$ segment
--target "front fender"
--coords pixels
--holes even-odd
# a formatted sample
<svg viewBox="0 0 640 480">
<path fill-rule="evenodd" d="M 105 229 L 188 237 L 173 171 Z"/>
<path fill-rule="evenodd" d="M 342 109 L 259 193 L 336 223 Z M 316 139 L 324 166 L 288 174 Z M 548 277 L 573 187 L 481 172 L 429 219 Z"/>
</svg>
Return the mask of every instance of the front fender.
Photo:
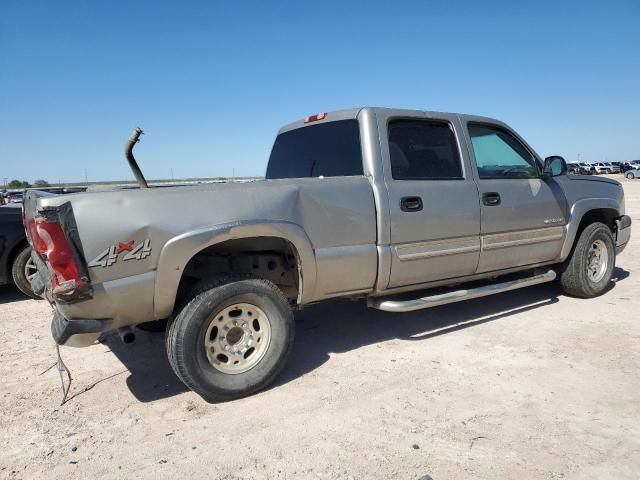
<svg viewBox="0 0 640 480">
<path fill-rule="evenodd" d="M 564 261 L 569 256 L 577 234 L 582 219 L 586 213 L 592 210 L 610 209 L 615 211 L 618 217 L 624 214 L 624 206 L 618 201 L 612 198 L 591 198 L 579 200 L 574 203 L 571 208 L 568 221 L 565 227 L 565 239 L 561 250 L 560 261 Z"/>
<path fill-rule="evenodd" d="M 170 316 L 174 308 L 178 288 L 184 269 L 193 256 L 204 249 L 222 242 L 235 239 L 254 237 L 276 237 L 289 241 L 295 248 L 298 256 L 299 286 L 298 303 L 302 304 L 308 302 L 313 296 L 316 279 L 316 263 L 314 251 L 312 244 L 302 227 L 294 223 L 282 221 L 257 220 L 226 223 L 212 226 L 182 234 L 171 239 L 163 247 L 158 260 L 154 298 L 154 313 L 156 318 L 166 318 Z"/>
</svg>

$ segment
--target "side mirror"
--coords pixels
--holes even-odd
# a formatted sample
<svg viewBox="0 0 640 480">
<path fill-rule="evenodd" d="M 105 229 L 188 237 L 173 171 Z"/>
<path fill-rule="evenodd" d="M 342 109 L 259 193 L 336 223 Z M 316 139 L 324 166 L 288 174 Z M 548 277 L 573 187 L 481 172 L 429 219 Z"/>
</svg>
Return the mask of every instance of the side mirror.
<svg viewBox="0 0 640 480">
<path fill-rule="evenodd" d="M 551 156 L 544 159 L 543 176 L 546 178 L 563 175 L 567 174 L 567 167 L 566 162 L 563 157 L 559 156 Z"/>
</svg>

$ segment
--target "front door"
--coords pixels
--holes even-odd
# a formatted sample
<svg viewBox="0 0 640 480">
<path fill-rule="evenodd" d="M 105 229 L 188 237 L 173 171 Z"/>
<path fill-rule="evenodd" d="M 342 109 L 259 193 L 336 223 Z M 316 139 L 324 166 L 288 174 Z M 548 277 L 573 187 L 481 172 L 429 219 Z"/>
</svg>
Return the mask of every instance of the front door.
<svg viewBox="0 0 640 480">
<path fill-rule="evenodd" d="M 385 176 L 390 204 L 391 269 L 388 288 L 399 287 L 472 274 L 476 271 L 480 249 L 480 212 L 478 192 L 469 167 L 466 149 L 460 149 L 459 133 L 460 124 L 457 117 L 441 114 L 434 118 L 426 115 L 422 117 L 386 117 L 379 126 L 379 132 L 387 132 L 387 137 L 380 139 L 383 150 L 388 154 L 385 160 Z"/>
<path fill-rule="evenodd" d="M 477 180 L 481 202 L 481 237 L 482 245 L 478 273 L 551 261 L 558 257 L 562 246 L 567 215 L 565 198 L 561 189 L 552 178 L 544 180 L 540 175 L 541 167 L 535 156 L 519 139 L 503 126 L 481 123 L 467 123 L 467 130 L 477 171 Z"/>
</svg>

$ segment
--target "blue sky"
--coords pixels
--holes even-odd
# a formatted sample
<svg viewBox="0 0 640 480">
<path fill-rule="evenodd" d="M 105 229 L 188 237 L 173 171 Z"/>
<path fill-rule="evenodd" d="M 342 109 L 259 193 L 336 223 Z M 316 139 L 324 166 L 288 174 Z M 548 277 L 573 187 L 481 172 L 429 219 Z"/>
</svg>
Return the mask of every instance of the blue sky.
<svg viewBox="0 0 640 480">
<path fill-rule="evenodd" d="M 278 127 L 312 113 L 363 105 L 389 106 L 471 113 L 498 117 L 519 131 L 541 155 L 562 154 L 569 160 L 623 160 L 640 158 L 640 0 L 503 2 L 485 1 L 284 2 L 38 1 L 3 0 L 0 5 L 0 178 L 46 179 L 52 182 L 83 180 L 86 167 L 90 181 L 132 178 L 121 150 L 133 127 L 140 126 L 147 132 L 136 151 L 142 169 L 149 178 L 177 177 L 262 175 Z"/>
</svg>

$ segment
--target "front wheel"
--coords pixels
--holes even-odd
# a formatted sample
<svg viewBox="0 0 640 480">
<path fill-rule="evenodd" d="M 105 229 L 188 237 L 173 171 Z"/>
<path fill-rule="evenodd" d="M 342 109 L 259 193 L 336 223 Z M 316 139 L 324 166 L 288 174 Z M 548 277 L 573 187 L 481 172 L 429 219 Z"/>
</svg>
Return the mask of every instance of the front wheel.
<svg viewBox="0 0 640 480">
<path fill-rule="evenodd" d="M 597 222 L 589 225 L 582 231 L 569 258 L 565 263 L 561 272 L 560 279 L 563 290 L 570 295 L 583 298 L 590 298 L 598 296 L 605 292 L 612 277 L 615 261 L 615 246 L 611 230 L 605 224 Z"/>
<path fill-rule="evenodd" d="M 625 174 L 625 177 L 628 179 L 634 179 L 635 175 L 633 174 L 635 173 L 629 172 Z"/>
<path fill-rule="evenodd" d="M 294 321 L 287 299 L 273 283 L 263 279 L 227 277 L 205 284 L 194 297 L 178 314 L 168 327 L 166 340 L 167 352 L 171 366 L 178 377 L 192 390 L 209 402 L 227 401 L 254 393 L 268 385 L 282 369 L 290 352 L 294 336 Z"/>
</svg>

